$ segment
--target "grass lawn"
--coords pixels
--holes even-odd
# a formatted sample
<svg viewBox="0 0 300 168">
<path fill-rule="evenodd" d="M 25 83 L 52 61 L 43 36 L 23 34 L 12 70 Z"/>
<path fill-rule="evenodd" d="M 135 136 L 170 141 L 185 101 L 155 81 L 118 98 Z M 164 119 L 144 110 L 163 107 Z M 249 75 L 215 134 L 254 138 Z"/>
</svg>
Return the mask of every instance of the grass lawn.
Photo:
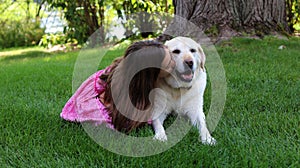
<svg viewBox="0 0 300 168">
<path fill-rule="evenodd" d="M 198 140 L 198 134 L 196 128 L 191 129 L 189 133 L 180 142 L 170 149 L 158 155 L 136 158 L 119 155 L 111 152 L 100 146 L 89 137 L 80 124 L 65 122 L 59 116 L 62 108 L 72 94 L 72 78 L 74 65 L 79 52 L 74 52 L 50 54 L 39 48 L 20 49 L 0 52 L 0 150 L 0 165 L 7 167 L 300 167 L 300 39 L 278 40 L 270 37 L 263 40 L 243 39 L 234 39 L 218 45 L 217 49 L 224 65 L 227 83 L 227 99 L 223 115 L 213 135 L 219 143 L 215 146 L 204 146 Z M 108 52 L 99 68 L 109 65 L 113 58 L 122 55 L 123 49 Z M 205 111 L 209 108 L 210 87 L 207 88 L 205 100 Z M 143 131 L 152 134 L 151 127 L 147 126 Z M 282 50 L 277 49 L 281 45 L 287 46 Z"/>
</svg>

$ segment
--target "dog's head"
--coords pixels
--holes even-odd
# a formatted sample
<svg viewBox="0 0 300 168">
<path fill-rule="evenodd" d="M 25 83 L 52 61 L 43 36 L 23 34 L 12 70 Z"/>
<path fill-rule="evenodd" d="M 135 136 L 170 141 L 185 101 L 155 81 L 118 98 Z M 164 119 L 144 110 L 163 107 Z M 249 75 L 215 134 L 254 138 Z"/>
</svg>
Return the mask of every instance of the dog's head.
<svg viewBox="0 0 300 168">
<path fill-rule="evenodd" d="M 205 59 L 205 55 L 200 45 L 196 42 L 190 38 L 184 37 L 176 37 L 171 40 L 166 42 L 165 44 L 169 49 L 172 54 L 173 57 L 176 62 L 176 66 L 173 74 L 170 76 L 166 78 L 166 82 L 171 86 L 175 88 L 189 88 L 193 85 L 193 81 L 199 76 L 200 71 L 205 71 L 204 67 Z"/>
</svg>

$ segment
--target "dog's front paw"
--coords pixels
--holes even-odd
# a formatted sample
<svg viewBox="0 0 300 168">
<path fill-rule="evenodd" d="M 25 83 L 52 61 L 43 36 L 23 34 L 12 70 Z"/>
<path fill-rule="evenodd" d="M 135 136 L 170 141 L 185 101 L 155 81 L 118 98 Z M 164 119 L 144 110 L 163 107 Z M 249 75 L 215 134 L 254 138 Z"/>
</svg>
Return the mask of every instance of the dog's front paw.
<svg viewBox="0 0 300 168">
<path fill-rule="evenodd" d="M 202 144 L 214 146 L 212 145 L 215 145 L 217 142 L 213 137 L 209 136 L 205 138 L 202 138 L 201 140 Z"/>
<path fill-rule="evenodd" d="M 163 132 L 159 133 L 156 133 L 153 139 L 158 140 L 163 142 L 167 141 L 167 137 L 165 133 Z"/>
</svg>

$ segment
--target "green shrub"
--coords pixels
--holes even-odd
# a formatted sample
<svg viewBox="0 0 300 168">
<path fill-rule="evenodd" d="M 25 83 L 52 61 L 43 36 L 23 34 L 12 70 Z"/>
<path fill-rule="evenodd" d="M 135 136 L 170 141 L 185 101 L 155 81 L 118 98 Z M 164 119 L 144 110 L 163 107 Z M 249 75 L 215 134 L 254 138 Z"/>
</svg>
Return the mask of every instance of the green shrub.
<svg viewBox="0 0 300 168">
<path fill-rule="evenodd" d="M 72 38 L 68 38 L 68 36 L 62 33 L 51 34 L 51 33 L 49 34 L 44 34 L 41 39 L 39 43 L 39 46 L 42 46 L 48 49 L 49 49 L 56 45 L 60 45 L 66 47 L 66 49 L 71 50 L 76 46 L 78 47 L 78 41 L 76 39 Z"/>
<path fill-rule="evenodd" d="M 66 43 L 67 41 L 65 34 L 59 33 L 55 34 L 44 34 L 41 39 L 39 43 L 39 45 L 44 47 L 46 48 L 50 48 L 55 45 L 61 44 L 62 45 Z"/>
<path fill-rule="evenodd" d="M 29 22 L 23 21 L 25 20 L 15 21 L 1 20 L 0 23 L 1 27 L 0 32 L 0 49 L 5 48 L 15 47 L 26 46 L 31 46 L 35 45 L 39 42 L 41 38 L 44 33 L 44 29 L 40 27 L 40 22 L 35 21 Z"/>
</svg>

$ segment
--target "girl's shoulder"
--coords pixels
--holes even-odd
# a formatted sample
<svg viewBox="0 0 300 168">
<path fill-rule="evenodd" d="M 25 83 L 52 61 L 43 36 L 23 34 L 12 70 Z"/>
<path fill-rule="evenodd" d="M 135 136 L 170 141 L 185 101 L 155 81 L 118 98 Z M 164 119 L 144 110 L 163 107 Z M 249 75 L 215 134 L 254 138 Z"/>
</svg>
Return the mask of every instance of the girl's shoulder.
<svg viewBox="0 0 300 168">
<path fill-rule="evenodd" d="M 100 70 L 96 72 L 94 77 L 95 81 L 95 89 L 98 94 L 101 94 L 104 90 L 105 92 L 106 85 L 106 81 L 101 79 L 101 77 L 102 75 L 110 73 L 111 69 L 111 66 L 109 66 L 104 69 Z"/>
</svg>

